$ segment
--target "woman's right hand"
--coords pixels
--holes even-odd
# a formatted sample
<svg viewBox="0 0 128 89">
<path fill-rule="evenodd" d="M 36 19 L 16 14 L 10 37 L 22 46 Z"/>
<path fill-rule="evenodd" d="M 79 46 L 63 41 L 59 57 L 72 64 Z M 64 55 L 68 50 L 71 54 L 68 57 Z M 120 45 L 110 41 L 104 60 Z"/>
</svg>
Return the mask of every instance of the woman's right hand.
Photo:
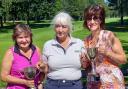
<svg viewBox="0 0 128 89">
<path fill-rule="evenodd" d="M 90 64 L 90 60 L 88 59 L 86 54 L 85 53 L 81 53 L 80 58 L 82 60 L 80 60 L 82 67 L 83 68 L 87 68 Z"/>
<path fill-rule="evenodd" d="M 46 64 L 41 61 L 39 61 L 36 65 L 37 69 L 38 69 L 42 72 L 47 73 L 48 69 L 47 64 Z"/>
<path fill-rule="evenodd" d="M 25 80 L 25 85 L 28 87 L 34 87 L 35 85 L 34 84 L 34 80 Z"/>
</svg>

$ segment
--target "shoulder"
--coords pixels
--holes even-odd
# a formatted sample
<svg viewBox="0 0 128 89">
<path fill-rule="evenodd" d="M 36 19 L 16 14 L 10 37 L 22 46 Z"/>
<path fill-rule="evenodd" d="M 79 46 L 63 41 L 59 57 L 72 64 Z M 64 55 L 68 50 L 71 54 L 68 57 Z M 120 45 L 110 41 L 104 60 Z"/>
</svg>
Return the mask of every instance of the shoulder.
<svg viewBox="0 0 128 89">
<path fill-rule="evenodd" d="M 48 46 L 53 45 L 51 44 L 55 42 L 55 40 L 53 39 L 51 40 L 49 40 L 44 43 L 44 46 Z"/>
<path fill-rule="evenodd" d="M 101 34 L 102 33 L 110 35 L 114 35 L 114 33 L 112 31 L 108 30 L 101 30 Z"/>
<path fill-rule="evenodd" d="M 4 58 L 4 60 L 13 59 L 13 52 L 10 47 L 5 53 Z"/>
<path fill-rule="evenodd" d="M 56 43 L 56 40 L 54 39 L 50 40 L 49 40 L 44 43 L 43 48 L 44 49 L 51 49 L 52 45 Z"/>
<path fill-rule="evenodd" d="M 81 39 L 72 37 L 71 40 L 77 42 L 82 42 L 82 40 Z"/>
<path fill-rule="evenodd" d="M 8 49 L 5 54 L 10 55 L 12 55 L 12 49 Z"/>
<path fill-rule="evenodd" d="M 109 30 L 104 30 L 108 35 L 108 37 L 116 37 L 116 34 L 113 32 Z"/>
<path fill-rule="evenodd" d="M 13 55 L 13 51 L 14 53 L 15 46 L 13 46 L 9 47 L 6 51 L 5 54 L 9 55 Z"/>
<path fill-rule="evenodd" d="M 72 42 L 74 42 L 80 45 L 84 45 L 84 43 L 81 39 L 77 38 L 72 38 L 74 37 L 71 38 Z"/>
<path fill-rule="evenodd" d="M 113 31 L 107 30 L 101 30 L 100 34 L 102 35 L 100 36 L 107 38 L 105 39 L 110 39 L 111 37 L 111 39 L 116 36 L 115 33 L 111 32 Z M 105 36 L 102 36 L 103 35 Z"/>
<path fill-rule="evenodd" d="M 40 48 L 39 47 L 35 45 L 35 47 L 38 53 L 39 52 L 40 54 Z"/>
</svg>

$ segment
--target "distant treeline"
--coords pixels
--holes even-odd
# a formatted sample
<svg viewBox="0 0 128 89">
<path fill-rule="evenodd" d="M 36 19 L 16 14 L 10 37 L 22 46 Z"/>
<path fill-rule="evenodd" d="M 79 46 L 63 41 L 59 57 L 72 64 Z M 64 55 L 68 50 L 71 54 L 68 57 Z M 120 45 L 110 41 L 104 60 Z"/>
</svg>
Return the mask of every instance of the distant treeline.
<svg viewBox="0 0 128 89">
<path fill-rule="evenodd" d="M 69 13 L 75 20 L 82 20 L 83 16 L 83 12 L 84 8 L 91 4 L 101 4 L 105 7 L 106 11 L 106 16 L 109 17 L 119 17 L 121 18 L 121 22 L 123 25 L 123 17 L 128 15 L 128 1 L 126 0 L 0 0 L 0 27 L 2 27 L 4 22 L 5 24 L 7 20 L 8 21 L 12 21 L 14 22 L 19 20 L 23 20 L 27 21 L 28 25 L 30 20 L 38 21 L 43 20 L 47 20 L 52 19 L 55 14 L 59 11 L 65 11 Z"/>
</svg>

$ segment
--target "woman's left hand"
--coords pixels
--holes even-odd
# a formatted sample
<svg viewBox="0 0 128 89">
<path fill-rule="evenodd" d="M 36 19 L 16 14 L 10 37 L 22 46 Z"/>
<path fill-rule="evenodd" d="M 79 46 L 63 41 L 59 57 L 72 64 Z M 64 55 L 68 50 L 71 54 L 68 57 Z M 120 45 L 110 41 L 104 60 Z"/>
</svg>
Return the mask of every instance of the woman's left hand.
<svg viewBox="0 0 128 89">
<path fill-rule="evenodd" d="M 105 46 L 100 46 L 98 49 L 98 53 L 105 55 L 107 55 L 107 50 Z"/>
<path fill-rule="evenodd" d="M 38 85 L 38 89 L 44 89 L 43 86 L 42 82 L 41 84 Z"/>
</svg>

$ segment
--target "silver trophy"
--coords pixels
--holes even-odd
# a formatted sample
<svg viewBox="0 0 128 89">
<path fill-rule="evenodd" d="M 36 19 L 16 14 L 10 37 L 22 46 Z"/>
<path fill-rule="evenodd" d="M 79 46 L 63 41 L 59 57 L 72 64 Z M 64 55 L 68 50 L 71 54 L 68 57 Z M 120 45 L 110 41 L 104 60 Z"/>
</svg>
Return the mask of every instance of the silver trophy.
<svg viewBox="0 0 128 89">
<path fill-rule="evenodd" d="M 26 78 L 30 80 L 34 80 L 36 76 L 37 72 L 37 71 L 36 67 L 30 66 L 25 68 L 24 69 L 24 74 Z M 36 87 L 34 86 L 32 87 L 29 88 L 31 89 L 36 89 Z"/>
<path fill-rule="evenodd" d="M 88 74 L 88 75 L 93 77 L 93 81 L 95 81 L 99 80 L 99 77 L 97 73 L 96 72 L 96 66 L 95 59 L 97 51 L 97 48 L 95 47 L 91 47 L 93 48 L 87 48 L 87 56 L 91 63 L 91 67 L 92 67 L 91 73 Z"/>
</svg>

